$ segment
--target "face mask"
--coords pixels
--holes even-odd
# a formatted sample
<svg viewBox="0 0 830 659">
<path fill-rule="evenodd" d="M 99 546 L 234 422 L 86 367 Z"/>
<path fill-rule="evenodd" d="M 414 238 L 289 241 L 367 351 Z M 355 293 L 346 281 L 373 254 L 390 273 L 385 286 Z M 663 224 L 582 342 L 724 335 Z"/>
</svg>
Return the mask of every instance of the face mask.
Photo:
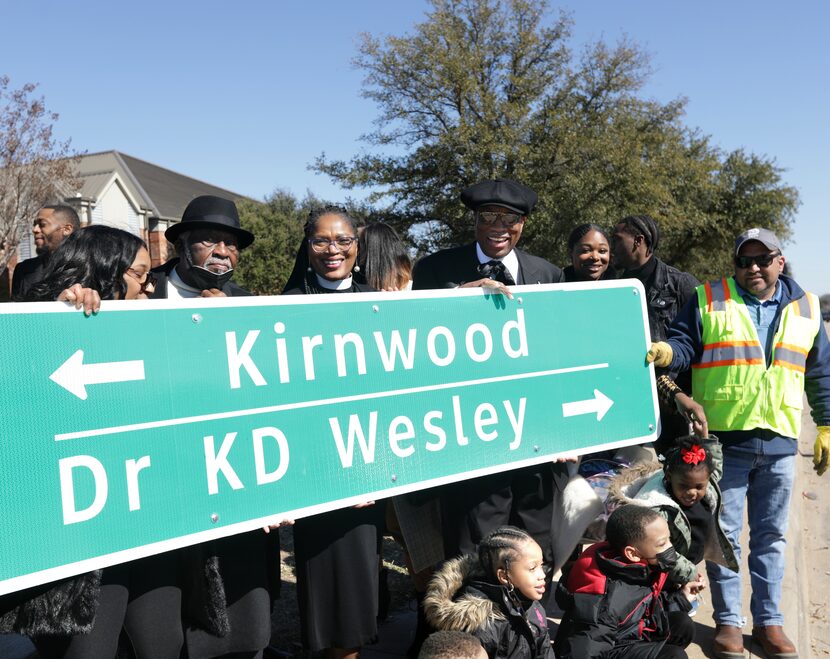
<svg viewBox="0 0 830 659">
<path fill-rule="evenodd" d="M 230 280 L 233 274 L 233 268 L 221 273 L 215 273 L 203 267 L 191 265 L 190 274 L 197 288 L 204 290 L 215 288 L 221 290 L 224 285 Z"/>
<path fill-rule="evenodd" d="M 201 266 L 195 266 L 189 248 L 185 246 L 184 255 L 189 267 L 189 274 L 196 288 L 202 290 L 206 290 L 214 288 L 221 290 L 226 283 L 233 277 L 233 268 L 221 273 L 215 273 Z"/>
<path fill-rule="evenodd" d="M 679 556 L 676 550 L 673 546 L 671 546 L 663 551 L 656 554 L 654 557 L 657 561 L 657 566 L 662 571 L 669 571 L 674 568 L 678 561 Z"/>
</svg>

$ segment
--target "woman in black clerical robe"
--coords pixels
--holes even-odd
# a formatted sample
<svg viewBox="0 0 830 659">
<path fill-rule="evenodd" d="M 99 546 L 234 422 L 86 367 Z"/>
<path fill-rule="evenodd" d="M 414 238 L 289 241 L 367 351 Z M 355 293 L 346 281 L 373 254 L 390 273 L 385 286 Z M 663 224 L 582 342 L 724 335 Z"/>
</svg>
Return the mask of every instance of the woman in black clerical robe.
<svg viewBox="0 0 830 659">
<path fill-rule="evenodd" d="M 294 531 L 298 599 L 303 644 L 308 651 L 325 651 L 325 655 L 333 659 L 356 658 L 361 646 L 374 640 L 377 635 L 378 575 L 384 506 L 367 503 L 297 520 Z M 297 262 L 284 294 L 288 295 L 369 292 L 375 289 L 356 281 L 353 275 L 358 251 L 358 233 L 356 223 L 343 208 L 329 206 L 311 212 L 305 227 L 304 247 L 298 251 Z"/>
</svg>

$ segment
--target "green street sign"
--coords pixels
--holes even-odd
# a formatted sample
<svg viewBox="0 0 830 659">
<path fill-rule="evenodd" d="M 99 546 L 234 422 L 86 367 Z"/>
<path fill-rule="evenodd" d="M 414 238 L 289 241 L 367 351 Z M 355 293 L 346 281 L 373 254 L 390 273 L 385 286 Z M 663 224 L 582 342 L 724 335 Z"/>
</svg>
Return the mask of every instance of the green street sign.
<svg viewBox="0 0 830 659">
<path fill-rule="evenodd" d="M 4 532 L 0 538 L 0 594 L 108 565 L 332 509 L 608 446 L 652 441 L 658 424 L 653 369 L 643 362 L 649 335 L 640 282 L 632 280 L 606 283 L 516 287 L 513 301 L 475 289 L 430 292 L 105 303 L 97 316 L 88 317 L 60 303 L 3 305 L 0 309 L 0 372 L 6 384 L 0 393 L 0 513 Z"/>
</svg>

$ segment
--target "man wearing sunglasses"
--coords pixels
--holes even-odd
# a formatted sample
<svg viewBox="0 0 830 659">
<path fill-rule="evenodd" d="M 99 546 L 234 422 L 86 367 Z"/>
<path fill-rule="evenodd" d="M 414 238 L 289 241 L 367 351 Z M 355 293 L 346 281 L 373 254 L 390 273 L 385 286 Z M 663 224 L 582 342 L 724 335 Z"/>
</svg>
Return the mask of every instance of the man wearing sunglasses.
<svg viewBox="0 0 830 659">
<path fill-rule="evenodd" d="M 461 200 L 472 213 L 476 241 L 462 246 L 446 249 L 421 259 L 413 269 L 413 290 L 465 287 L 483 287 L 511 298 L 510 285 L 565 282 L 563 270 L 545 260 L 516 248 L 527 218 L 537 201 L 536 192 L 520 183 L 505 179 L 484 180 L 461 192 Z M 569 464 L 556 464 L 531 467 L 491 475 L 444 487 L 441 494 L 446 557 L 462 553 L 474 553 L 480 540 L 495 528 L 516 521 L 532 535 L 542 547 L 546 564 L 550 565 L 561 559 L 552 555 L 551 526 L 556 496 L 569 480 Z"/>
<path fill-rule="evenodd" d="M 779 239 L 768 229 L 753 227 L 735 240 L 734 276 L 702 285 L 672 324 L 667 342 L 653 343 L 646 359 L 673 370 L 692 368 L 693 397 L 703 406 L 709 427 L 723 442 L 722 525 L 738 556 L 744 509 L 748 502 L 752 634 L 770 657 L 796 657 L 796 649 L 783 630 L 783 616 L 779 607 L 783 586 L 785 538 L 805 389 L 818 430 L 813 463 L 819 476 L 827 470 L 830 453 L 830 345 L 821 320 L 819 300 L 783 273 L 785 261 Z M 712 649 L 716 657 L 743 657 L 741 575 L 707 561 L 717 630 Z"/>
<path fill-rule="evenodd" d="M 466 245 L 443 250 L 422 259 L 416 264 L 413 273 L 413 289 L 418 290 L 463 287 L 488 287 L 512 297 L 508 289 L 510 285 L 564 282 L 564 275 L 561 269 L 543 259 L 526 253 L 516 247 L 528 216 L 538 200 L 536 192 L 520 183 L 506 179 L 484 180 L 461 192 L 461 200 L 472 213 L 476 240 Z"/>
</svg>

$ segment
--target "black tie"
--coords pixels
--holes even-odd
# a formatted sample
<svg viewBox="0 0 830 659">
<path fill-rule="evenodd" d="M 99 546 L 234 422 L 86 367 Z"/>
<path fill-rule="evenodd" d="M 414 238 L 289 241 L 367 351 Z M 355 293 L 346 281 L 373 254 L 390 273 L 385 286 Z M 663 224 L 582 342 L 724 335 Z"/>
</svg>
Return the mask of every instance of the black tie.
<svg viewBox="0 0 830 659">
<path fill-rule="evenodd" d="M 480 264 L 478 268 L 479 273 L 484 277 L 488 277 L 509 286 L 515 285 L 515 281 L 510 273 L 506 268 L 503 262 L 498 260 L 491 260 L 486 263 Z"/>
</svg>

